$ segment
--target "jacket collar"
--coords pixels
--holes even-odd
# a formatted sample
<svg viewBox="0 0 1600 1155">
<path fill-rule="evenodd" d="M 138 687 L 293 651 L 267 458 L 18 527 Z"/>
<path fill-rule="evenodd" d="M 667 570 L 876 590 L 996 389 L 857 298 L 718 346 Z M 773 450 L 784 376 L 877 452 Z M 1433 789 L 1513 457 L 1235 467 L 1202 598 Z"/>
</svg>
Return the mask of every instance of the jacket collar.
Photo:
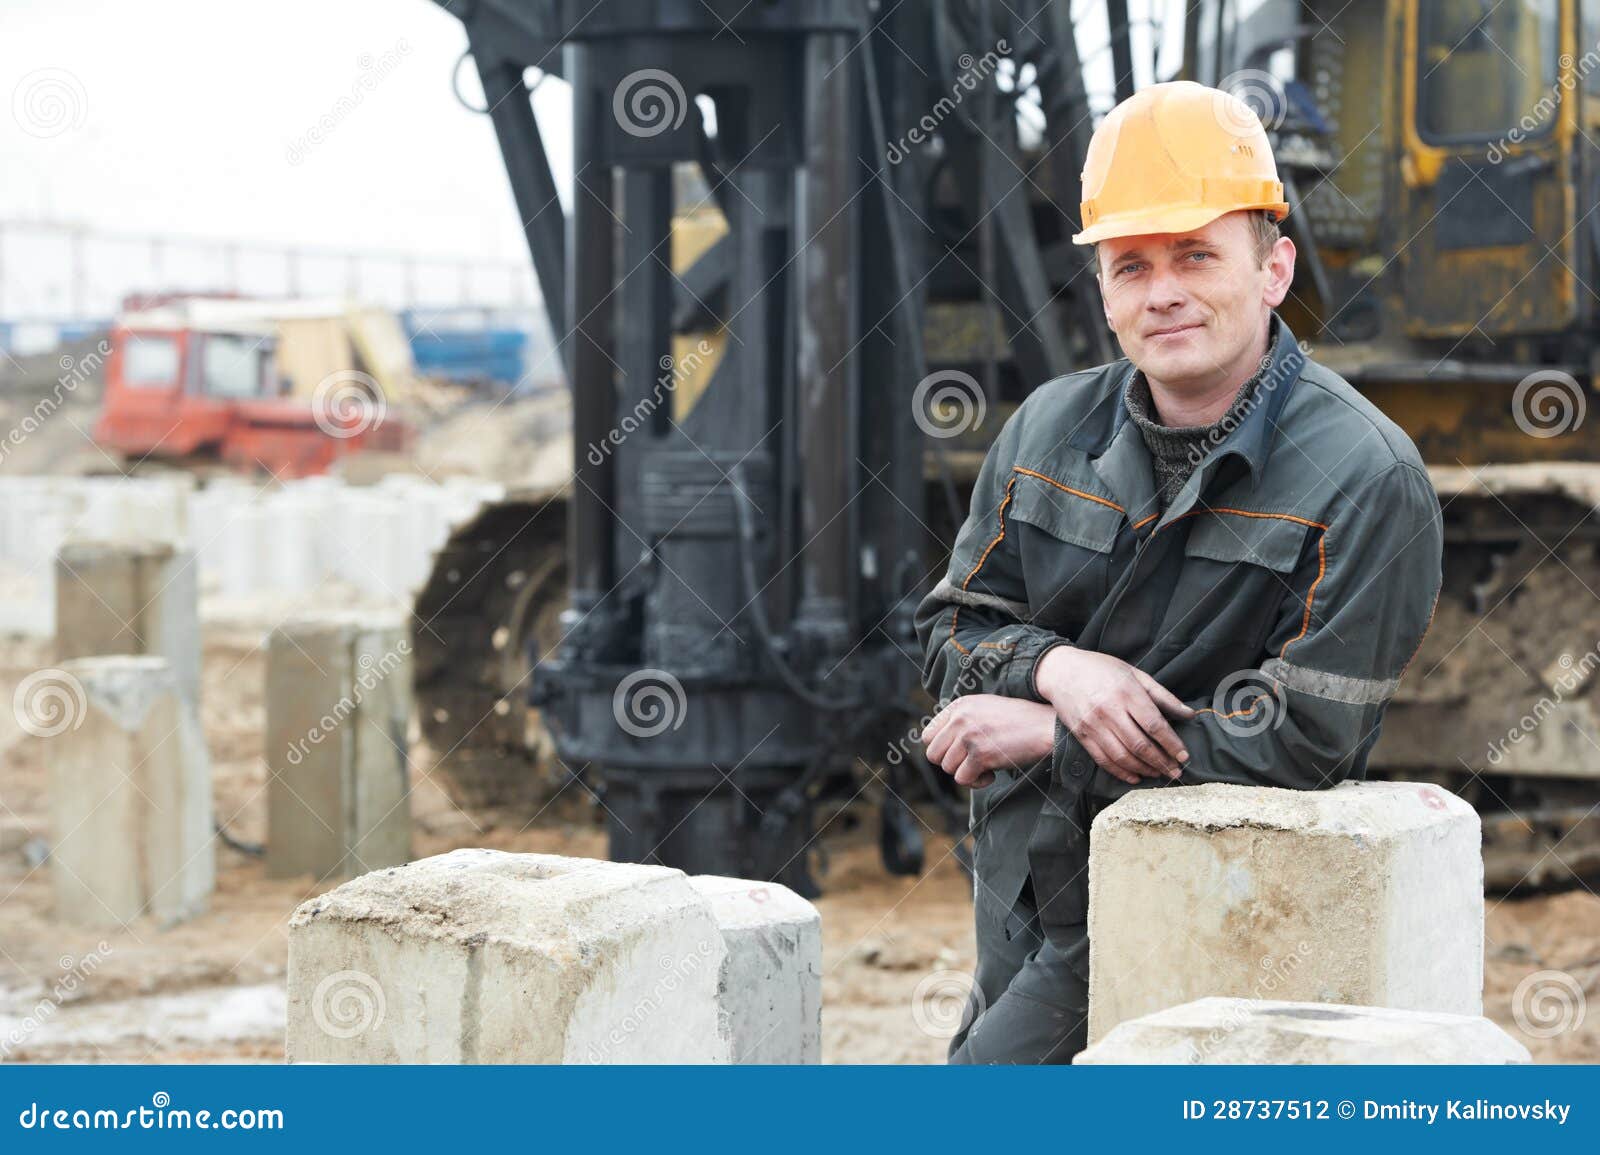
<svg viewBox="0 0 1600 1155">
<path fill-rule="evenodd" d="M 1243 458 L 1250 469 L 1252 491 L 1258 487 L 1274 444 L 1281 417 L 1294 384 L 1298 381 L 1307 359 L 1293 333 L 1277 314 L 1272 312 L 1268 361 L 1249 408 L 1236 427 L 1223 439 L 1209 456 L 1212 465 L 1231 454 Z"/>
<path fill-rule="evenodd" d="M 1151 457 L 1140 430 L 1133 421 L 1116 422 L 1116 427 L 1104 452 L 1092 458 L 1091 464 L 1116 499 L 1122 503 L 1128 520 L 1135 525 L 1140 524 L 1159 511 Z M 1116 381 L 1126 384 L 1127 374 L 1114 374 Z M 1126 408 L 1119 403 L 1116 407 L 1126 415 Z M 1121 391 L 1120 387 L 1114 396 L 1120 401 Z"/>
<path fill-rule="evenodd" d="M 1207 455 L 1200 469 L 1209 473 L 1228 456 L 1242 457 L 1250 471 L 1252 491 L 1259 485 L 1287 399 L 1307 360 L 1295 336 L 1275 310 L 1270 315 L 1269 354 L 1260 381 L 1243 417 Z M 1131 440 L 1143 443 L 1132 423 L 1122 397 L 1135 368 L 1125 358 L 1112 364 L 1109 376 L 1110 387 L 1067 442 L 1097 459 L 1116 446 Z"/>
</svg>

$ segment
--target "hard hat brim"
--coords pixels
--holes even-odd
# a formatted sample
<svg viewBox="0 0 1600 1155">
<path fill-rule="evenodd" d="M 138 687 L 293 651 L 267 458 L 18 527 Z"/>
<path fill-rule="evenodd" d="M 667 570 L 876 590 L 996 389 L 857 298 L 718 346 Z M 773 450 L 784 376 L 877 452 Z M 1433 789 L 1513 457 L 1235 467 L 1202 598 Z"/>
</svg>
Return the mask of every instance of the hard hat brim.
<svg viewBox="0 0 1600 1155">
<path fill-rule="evenodd" d="M 1198 229 L 1231 212 L 1242 211 L 1272 211 L 1280 222 L 1288 215 L 1289 207 L 1285 201 L 1219 207 L 1211 205 L 1171 206 L 1157 210 L 1108 216 L 1073 236 L 1073 244 L 1086 245 L 1114 238 L 1160 234 L 1180 234 Z"/>
</svg>

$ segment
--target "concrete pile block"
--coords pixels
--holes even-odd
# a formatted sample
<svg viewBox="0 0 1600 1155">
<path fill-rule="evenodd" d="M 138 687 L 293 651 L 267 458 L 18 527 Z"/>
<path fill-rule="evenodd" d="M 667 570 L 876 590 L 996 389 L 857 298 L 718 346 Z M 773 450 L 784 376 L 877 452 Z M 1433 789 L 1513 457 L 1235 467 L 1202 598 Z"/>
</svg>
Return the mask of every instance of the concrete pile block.
<svg viewBox="0 0 1600 1155">
<path fill-rule="evenodd" d="M 201 641 L 198 612 L 198 574 L 193 553 L 163 541 L 70 540 L 62 545 L 56 559 L 57 652 L 61 661 L 105 655 L 149 655 L 163 657 L 170 666 L 187 703 L 198 712 L 200 697 Z"/>
<path fill-rule="evenodd" d="M 267 655 L 268 875 L 276 878 L 310 873 L 317 878 L 358 874 L 405 862 L 410 856 L 408 729 L 412 699 L 411 647 L 406 623 L 378 615 L 339 611 L 284 622 L 268 636 Z"/>
<path fill-rule="evenodd" d="M 265 558 L 272 549 L 270 517 L 261 506 L 252 503 L 237 505 L 229 514 L 221 539 L 223 555 L 219 571 L 221 592 L 231 597 L 244 597 L 261 592 L 264 587 Z"/>
<path fill-rule="evenodd" d="M 391 524 L 399 516 L 393 509 L 393 501 L 365 491 L 341 493 L 330 521 L 333 536 L 327 540 L 326 563 L 331 577 L 364 590 L 374 588 L 392 557 L 388 544 L 391 535 Z"/>
<path fill-rule="evenodd" d="M 719 985 L 719 1001 L 735 1064 L 807 1064 L 820 1062 L 821 957 L 822 947 L 820 916 L 813 905 L 784 886 L 735 878 L 705 875 L 691 878 L 692 885 L 710 904 L 728 950 Z"/>
<path fill-rule="evenodd" d="M 262 527 L 271 546 L 266 552 L 264 571 L 256 576 L 262 587 L 271 592 L 293 594 L 313 588 L 320 576 L 317 526 L 325 508 L 315 498 L 296 489 L 291 489 L 273 495 L 261 504 Z"/>
<path fill-rule="evenodd" d="M 1118 1023 L 1209 995 L 1362 1005 L 1474 1015 L 1481 1014 L 1484 937 L 1480 822 L 1471 805 L 1430 784 L 1346 783 L 1329 790 L 1303 791 L 1218 785 L 1133 791 L 1097 816 L 1091 834 L 1089 931 L 1091 944 L 1090 1042 L 1104 1037 Z"/>
<path fill-rule="evenodd" d="M 248 596 L 262 589 L 274 544 L 270 539 L 271 528 L 256 501 L 260 492 L 259 486 L 226 476 L 212 479 L 190 498 L 189 507 L 192 546 L 196 553 L 205 592 L 233 599 Z"/>
<path fill-rule="evenodd" d="M 408 474 L 394 474 L 371 486 L 350 485 L 335 476 L 297 479 L 266 487 L 222 476 L 197 489 L 190 480 L 0 477 L 0 615 L 0 630 L 47 637 L 54 633 L 56 556 L 63 541 L 164 542 L 194 551 L 207 591 L 235 601 L 263 594 L 294 596 L 335 580 L 357 586 L 376 599 L 407 600 L 426 579 L 433 556 L 452 527 L 470 519 L 483 504 L 504 497 L 504 486 L 456 477 L 440 484 Z M 21 593 L 33 604 L 18 605 Z"/>
<path fill-rule="evenodd" d="M 777 884 L 709 876 L 691 878 L 672 868 L 487 850 L 460 850 L 359 878 L 301 906 L 290 921 L 288 1051 L 291 1061 L 390 1063 L 814 1063 L 820 1060 L 820 922 L 812 905 Z"/>
<path fill-rule="evenodd" d="M 728 1061 L 731 1046 L 720 1022 L 717 992 L 726 950 L 710 906 L 681 872 L 670 868 L 485 850 L 461 850 L 359 878 L 301 906 L 290 920 L 287 1049 L 289 1060 L 352 1063 L 659 1063 Z"/>
<path fill-rule="evenodd" d="M 1528 1050 L 1489 1019 L 1478 1016 L 1318 1003 L 1209 997 L 1123 1022 L 1074 1058 L 1074 1063 L 1093 1065 L 1141 1064 L 1261 1064 L 1282 1065 L 1351 1064 L 1512 1064 L 1532 1062 Z"/>
<path fill-rule="evenodd" d="M 50 856 L 58 918 L 85 926 L 123 925 L 145 914 L 170 923 L 203 912 L 215 881 L 210 770 L 198 721 L 182 698 L 173 668 L 159 657 L 110 656 L 73 660 L 28 686 L 34 700 L 18 705 L 40 719 L 53 718 L 51 725 L 33 729 L 47 743 L 52 774 L 53 844 Z"/>
<path fill-rule="evenodd" d="M 54 559 L 62 541 L 67 537 L 72 512 L 68 498 L 62 491 L 63 479 L 34 477 L 0 477 L 0 602 L 0 633 L 46 638 L 55 633 Z"/>
<path fill-rule="evenodd" d="M 194 479 L 188 475 L 177 474 L 160 478 L 84 478 L 75 480 L 77 511 L 71 531 L 73 537 L 96 540 L 185 542 L 188 535 L 187 517 L 188 499 L 194 488 Z"/>
</svg>

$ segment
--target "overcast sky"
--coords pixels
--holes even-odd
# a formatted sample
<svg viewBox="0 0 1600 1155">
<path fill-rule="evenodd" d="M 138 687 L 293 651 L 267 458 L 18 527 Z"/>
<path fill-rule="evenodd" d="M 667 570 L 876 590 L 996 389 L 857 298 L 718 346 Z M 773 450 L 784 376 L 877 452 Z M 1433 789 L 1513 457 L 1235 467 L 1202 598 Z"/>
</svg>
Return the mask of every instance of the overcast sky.
<svg viewBox="0 0 1600 1155">
<path fill-rule="evenodd" d="M 84 225 L 101 232 L 183 234 L 275 244 L 397 251 L 528 268 L 528 258 L 491 124 L 458 104 L 450 78 L 467 41 L 459 21 L 427 0 L 0 0 L 0 92 L 10 100 L 10 116 L 0 116 L 0 222 L 42 220 Z M 13 227 L 0 247 L 0 316 L 59 316 L 73 311 L 71 260 L 65 243 Z M 195 287 L 224 280 L 220 252 L 168 252 L 154 275 L 148 247 L 100 245 L 87 258 L 91 312 L 131 288 L 161 288 L 159 280 Z M 570 103 L 565 86 L 556 80 L 540 86 L 534 104 L 561 184 L 570 183 Z M 282 292 L 282 261 L 241 257 L 243 288 Z M 1092 58 L 1106 36 L 1098 4 L 1080 1 L 1080 41 Z M 303 271 L 307 291 L 338 292 L 348 278 L 341 263 Z M 446 299 L 461 291 L 459 270 L 435 270 L 422 292 Z M 368 293 L 400 292 L 401 270 L 367 271 Z M 481 295 L 508 300 L 512 280 L 503 274 L 498 284 L 476 286 Z M 470 64 L 461 71 L 467 97 L 481 99 Z M 320 143 L 307 135 L 326 116 L 337 121 Z M 353 96 L 360 102 L 342 114 L 337 109 Z"/>
<path fill-rule="evenodd" d="M 458 259 L 528 263 L 517 217 L 489 121 L 462 108 L 451 92 L 451 74 L 467 42 L 459 21 L 427 0 L 159 0 L 153 4 L 108 0 L 0 0 L 0 90 L 10 99 L 10 115 L 0 117 L 0 220 L 54 220 L 123 233 L 178 233 L 286 244 L 414 252 Z M 60 302 L 52 267 L 62 259 L 11 237 L 1 306 L 8 313 Z M 564 85 L 543 85 L 535 102 L 559 173 L 570 169 L 569 137 L 562 127 L 570 113 Z M 309 143 L 308 130 L 330 114 L 337 120 L 324 142 Z M 463 70 L 464 90 L 471 100 L 481 98 L 470 64 Z M 357 95 L 360 103 L 340 116 L 340 101 Z"/>
</svg>

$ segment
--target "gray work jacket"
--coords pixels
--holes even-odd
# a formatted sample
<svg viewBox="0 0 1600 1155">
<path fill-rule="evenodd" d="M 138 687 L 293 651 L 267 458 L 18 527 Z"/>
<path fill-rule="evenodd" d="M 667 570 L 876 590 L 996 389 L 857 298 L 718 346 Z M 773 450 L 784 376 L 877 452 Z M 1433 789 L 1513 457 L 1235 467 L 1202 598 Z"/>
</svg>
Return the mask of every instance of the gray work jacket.
<svg viewBox="0 0 1600 1155">
<path fill-rule="evenodd" d="M 1362 777 L 1388 701 L 1431 620 L 1441 582 L 1442 529 L 1439 502 L 1415 447 L 1403 431 L 1338 375 L 1311 360 L 1275 314 L 1269 357 L 1248 409 L 1205 456 L 1170 506 L 1159 514 L 1151 458 L 1122 396 L 1133 368 L 1126 359 L 1050 381 L 1032 393 L 1002 428 L 983 464 L 945 576 L 918 607 L 926 688 L 942 702 L 964 693 L 994 693 L 1039 700 L 1032 677 L 1041 654 L 1068 643 L 1116 656 L 1147 672 L 1201 714 L 1174 725 L 1190 756 L 1178 783 L 1148 778 L 1140 788 L 1214 782 L 1315 789 Z M 1046 927 L 1082 923 L 1085 888 L 1068 880 L 1086 862 L 1087 836 L 1072 820 L 1084 793 L 1112 799 L 1132 789 L 1100 768 L 1058 720 L 1053 758 L 1003 772 L 971 800 L 981 882 L 1009 903 L 1031 871 Z"/>
</svg>

